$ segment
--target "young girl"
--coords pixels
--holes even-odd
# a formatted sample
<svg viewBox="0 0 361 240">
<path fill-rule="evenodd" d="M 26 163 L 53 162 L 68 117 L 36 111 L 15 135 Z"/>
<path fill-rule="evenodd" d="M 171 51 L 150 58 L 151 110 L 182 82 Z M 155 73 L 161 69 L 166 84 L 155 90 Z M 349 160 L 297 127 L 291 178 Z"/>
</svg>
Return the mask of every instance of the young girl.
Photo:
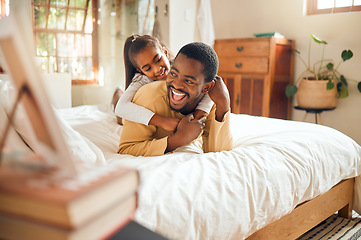
<svg viewBox="0 0 361 240">
<path fill-rule="evenodd" d="M 163 128 L 168 131 L 174 132 L 178 124 L 179 120 L 180 119 L 163 117 L 141 106 L 132 103 L 132 99 L 139 88 L 148 83 L 158 80 L 165 80 L 170 70 L 170 54 L 166 47 L 160 43 L 158 39 L 152 36 L 146 35 L 134 35 L 127 38 L 124 47 L 124 59 L 126 74 L 126 90 L 119 99 L 116 105 L 115 112 L 117 116 L 128 120 L 146 125 L 151 125 Z M 207 93 L 199 104 L 193 115 L 197 119 L 209 113 L 209 112 L 213 104 Z"/>
</svg>

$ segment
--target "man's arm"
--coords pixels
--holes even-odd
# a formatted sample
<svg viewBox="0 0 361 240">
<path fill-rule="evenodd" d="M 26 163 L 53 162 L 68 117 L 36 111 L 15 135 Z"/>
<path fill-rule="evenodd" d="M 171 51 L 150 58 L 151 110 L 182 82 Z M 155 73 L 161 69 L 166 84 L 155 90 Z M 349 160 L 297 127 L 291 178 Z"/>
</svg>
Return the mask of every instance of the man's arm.
<svg viewBox="0 0 361 240">
<path fill-rule="evenodd" d="M 219 152 L 225 150 L 229 150 L 233 149 L 233 138 L 231 133 L 230 124 L 230 99 L 228 90 L 222 79 L 218 75 L 215 80 L 216 82 L 212 90 L 208 93 L 210 97 L 215 104 L 210 114 L 208 115 L 205 129 L 203 135 L 203 152 Z"/>
<path fill-rule="evenodd" d="M 148 156 L 163 155 L 167 146 L 167 137 L 170 133 L 163 129 L 150 125 L 145 125 L 125 120 L 123 124 L 118 151 L 118 153 L 125 154 L 130 154 L 136 156 Z M 177 117 L 170 114 L 167 110 L 168 104 L 165 98 L 166 94 L 165 81 L 157 81 L 145 85 L 139 89 L 135 95 L 133 102 L 148 109 L 153 112 L 160 114 L 166 117 Z"/>
<path fill-rule="evenodd" d="M 158 139 L 154 138 L 154 134 L 156 130 L 156 126 L 148 126 L 130 121 L 124 120 L 124 125 L 121 133 L 120 142 L 118 150 L 118 153 L 123 154 L 128 154 L 136 156 L 154 156 L 163 155 L 167 146 L 167 138 L 166 136 L 162 138 Z"/>
<path fill-rule="evenodd" d="M 228 90 L 223 80 L 220 76 L 216 76 L 215 81 L 214 87 L 212 89 L 208 94 L 209 96 L 215 104 L 216 106 L 215 119 L 220 122 L 222 122 L 223 118 L 226 113 L 230 111 L 230 98 Z"/>
</svg>

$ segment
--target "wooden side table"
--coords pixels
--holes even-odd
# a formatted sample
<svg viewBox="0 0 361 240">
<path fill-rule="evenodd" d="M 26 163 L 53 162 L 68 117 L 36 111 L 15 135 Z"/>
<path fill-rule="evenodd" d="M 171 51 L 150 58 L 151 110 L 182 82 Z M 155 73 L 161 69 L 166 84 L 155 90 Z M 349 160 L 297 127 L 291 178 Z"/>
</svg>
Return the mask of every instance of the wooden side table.
<svg viewBox="0 0 361 240">
<path fill-rule="evenodd" d="M 302 110 L 306 111 L 306 113 L 303 119 L 303 121 L 304 123 L 308 115 L 308 113 L 315 114 L 315 123 L 318 124 L 318 123 L 322 124 L 321 112 L 326 111 L 334 110 L 336 108 L 322 108 L 318 109 L 308 108 L 304 108 L 297 106 L 293 107 L 298 110 Z"/>
</svg>

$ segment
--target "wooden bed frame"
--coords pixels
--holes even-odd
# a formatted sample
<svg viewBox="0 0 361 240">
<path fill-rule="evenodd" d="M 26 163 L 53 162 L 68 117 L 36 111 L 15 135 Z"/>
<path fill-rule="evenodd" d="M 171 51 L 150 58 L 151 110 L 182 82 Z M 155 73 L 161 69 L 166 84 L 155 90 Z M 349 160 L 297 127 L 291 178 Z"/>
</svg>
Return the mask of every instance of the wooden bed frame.
<svg viewBox="0 0 361 240">
<path fill-rule="evenodd" d="M 352 206 L 354 182 L 354 177 L 340 182 L 327 192 L 309 201 L 307 201 L 297 206 L 291 213 L 268 225 L 249 236 L 246 240 L 264 240 L 268 239 L 277 240 L 291 240 L 295 239 L 314 227 L 333 214 L 338 211 L 339 216 L 346 218 L 351 219 L 352 215 Z"/>
</svg>

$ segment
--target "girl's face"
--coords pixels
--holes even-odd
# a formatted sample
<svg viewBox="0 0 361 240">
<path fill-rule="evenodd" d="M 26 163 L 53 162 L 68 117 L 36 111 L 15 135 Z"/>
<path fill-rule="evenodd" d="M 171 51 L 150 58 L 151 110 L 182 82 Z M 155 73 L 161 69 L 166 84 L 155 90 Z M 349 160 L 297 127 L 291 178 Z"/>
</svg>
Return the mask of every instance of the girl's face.
<svg viewBox="0 0 361 240">
<path fill-rule="evenodd" d="M 168 75 L 170 69 L 170 65 L 169 60 L 166 55 L 167 55 L 167 51 L 165 50 L 160 49 L 156 47 L 149 46 L 149 47 L 144 48 L 144 49 L 134 56 L 134 60 L 136 63 L 138 67 L 138 71 L 139 71 L 148 77 L 153 80 L 165 80 L 167 75 Z"/>
</svg>

